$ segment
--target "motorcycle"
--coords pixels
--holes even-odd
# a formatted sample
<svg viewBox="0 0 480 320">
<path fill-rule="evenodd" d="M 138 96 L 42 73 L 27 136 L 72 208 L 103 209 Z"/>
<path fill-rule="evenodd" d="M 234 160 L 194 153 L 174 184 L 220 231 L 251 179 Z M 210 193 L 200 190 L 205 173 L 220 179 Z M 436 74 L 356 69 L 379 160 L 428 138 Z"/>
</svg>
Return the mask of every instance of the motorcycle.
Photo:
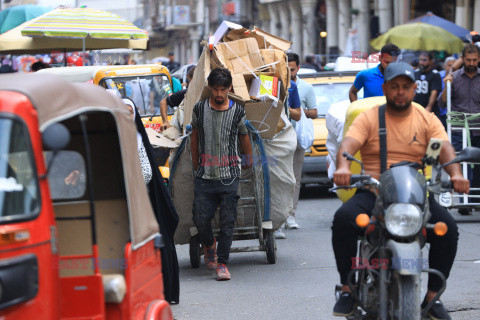
<svg viewBox="0 0 480 320">
<path fill-rule="evenodd" d="M 362 169 L 361 174 L 351 175 L 350 186 L 339 186 L 329 190 L 358 188 L 376 191 L 377 197 L 371 217 L 364 213 L 360 214 L 356 217 L 356 224 L 365 229 L 365 234 L 360 239 L 360 250 L 354 266 L 348 275 L 348 284 L 359 307 L 348 319 L 352 320 L 367 319 L 390 319 L 401 320 L 420 319 L 440 297 L 445 289 L 446 279 L 440 271 L 427 268 L 422 257 L 422 250 L 426 241 L 426 229 L 433 229 L 436 235 L 443 236 L 448 232 L 445 222 L 438 222 L 434 225 L 427 223 L 431 215 L 429 208 L 429 192 L 439 194 L 453 190 L 450 182 L 441 181 L 441 169 L 449 164 L 463 162 L 480 162 L 480 148 L 469 147 L 464 149 L 455 159 L 440 166 L 438 162 L 441 146 L 441 140 L 432 139 L 422 164 L 405 162 L 393 165 L 380 176 L 380 181 L 364 173 L 363 163 L 344 151 L 343 156 L 360 164 Z M 432 301 L 422 311 L 420 297 L 422 272 L 434 274 L 442 279 L 443 285 Z M 433 166 L 437 171 L 436 177 L 427 180 L 424 173 L 426 166 Z M 337 285 L 335 289 L 336 299 L 339 299 L 342 289 L 342 285 Z"/>
</svg>

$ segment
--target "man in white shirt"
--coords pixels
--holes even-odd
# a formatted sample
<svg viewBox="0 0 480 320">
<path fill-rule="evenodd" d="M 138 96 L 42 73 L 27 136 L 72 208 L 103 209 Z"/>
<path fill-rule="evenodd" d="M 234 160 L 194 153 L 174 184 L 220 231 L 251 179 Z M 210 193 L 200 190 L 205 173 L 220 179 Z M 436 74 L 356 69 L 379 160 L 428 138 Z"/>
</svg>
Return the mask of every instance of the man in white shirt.
<svg viewBox="0 0 480 320">
<path fill-rule="evenodd" d="M 312 85 L 297 77 L 297 73 L 300 67 L 299 56 L 295 53 L 288 53 L 288 65 L 291 75 L 291 80 L 295 81 L 297 86 L 302 108 L 303 108 L 307 118 L 315 119 L 317 117 L 316 100 L 314 90 Z M 285 226 L 288 229 L 298 229 L 299 225 L 296 223 L 295 216 L 298 204 L 300 189 L 300 185 L 301 173 L 305 155 L 305 150 L 298 145 L 293 158 L 293 166 L 296 183 L 293 198 L 293 208 L 288 217 Z M 293 119 L 292 123 L 295 128 L 296 123 Z"/>
</svg>

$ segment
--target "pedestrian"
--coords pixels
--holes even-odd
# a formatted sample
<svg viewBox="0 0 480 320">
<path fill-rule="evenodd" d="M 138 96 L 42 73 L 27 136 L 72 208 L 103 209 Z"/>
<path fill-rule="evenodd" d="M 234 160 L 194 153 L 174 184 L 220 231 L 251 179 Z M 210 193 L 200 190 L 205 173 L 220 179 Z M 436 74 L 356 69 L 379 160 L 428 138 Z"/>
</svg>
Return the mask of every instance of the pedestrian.
<svg viewBox="0 0 480 320">
<path fill-rule="evenodd" d="M 411 63 L 410 65 L 415 69 L 413 70 L 417 70 L 419 67 L 419 62 L 417 58 L 415 58 Z"/>
<path fill-rule="evenodd" d="M 300 107 L 301 107 L 300 97 L 298 91 L 297 84 L 292 80 L 290 80 L 290 86 L 288 90 L 288 100 L 287 106 L 289 111 L 288 114 L 290 120 L 299 121 L 301 117 Z M 274 232 L 274 237 L 277 239 L 286 239 L 286 236 L 281 227 Z"/>
<path fill-rule="evenodd" d="M 161 100 L 160 105 L 160 114 L 162 118 L 162 124 L 160 128 L 160 133 L 171 126 L 168 119 L 168 114 L 173 112 L 174 108 L 179 106 L 184 99 L 189 85 L 192 79 L 193 79 L 193 75 L 195 70 L 195 66 L 192 66 L 187 73 L 187 88 L 174 93 L 172 95 L 168 96 Z"/>
<path fill-rule="evenodd" d="M 36 72 L 42 69 L 49 68 L 50 68 L 49 64 L 45 63 L 41 60 L 39 60 L 32 64 L 31 69 L 32 72 Z"/>
<path fill-rule="evenodd" d="M 452 67 L 456 59 L 452 56 L 446 58 L 443 64 L 443 68 L 445 68 L 438 73 L 440 74 L 442 81 L 442 93 L 443 91 L 445 86 L 443 82 L 443 80 L 447 74 L 453 73 L 454 69 L 453 71 Z"/>
<path fill-rule="evenodd" d="M 414 69 L 406 63 L 392 63 L 386 68 L 383 89 L 386 99 L 385 114 L 387 150 L 387 169 L 393 164 L 403 161 L 422 163 L 430 138 L 439 138 L 443 140 L 440 161 L 445 163 L 455 158 L 455 152 L 448 140 L 448 136 L 438 118 L 424 109 L 414 107 L 412 103 L 416 88 Z M 355 310 L 355 300 L 349 287 L 347 279 L 352 267 L 352 259 L 357 255 L 357 238 L 366 231 L 355 224 L 355 219 L 359 213 L 372 214 L 377 196 L 372 192 L 365 190 L 358 190 L 355 195 L 342 205 L 335 214 L 332 226 L 332 243 L 342 287 L 342 292 L 332 311 L 335 316 L 350 316 Z M 365 111 L 356 117 L 344 137 L 337 155 L 337 169 L 334 175 L 334 182 L 340 186 L 350 185 L 350 161 L 343 157 L 343 152 L 354 154 L 360 151 L 365 170 L 378 180 L 381 170 L 379 135 L 379 105 Z M 429 223 L 441 221 L 448 225 L 448 233 L 443 236 L 437 236 L 432 230 L 428 230 L 426 238 L 430 243 L 429 268 L 439 270 L 447 279 L 456 255 L 458 240 L 458 229 L 455 221 L 446 208 L 439 205 L 432 195 L 429 199 L 431 217 Z M 463 178 L 460 165 L 456 163 L 445 167 L 455 190 L 461 193 L 469 191 L 469 181 Z M 442 288 L 443 281 L 438 277 L 429 273 L 428 288 L 422 307 L 426 306 Z M 427 313 L 432 319 L 451 319 L 441 302 L 437 301 Z"/>
<path fill-rule="evenodd" d="M 136 127 L 137 152 L 138 151 L 143 175 L 152 208 L 159 226 L 162 237 L 163 245 L 160 249 L 161 257 L 165 300 L 171 304 L 175 304 L 179 303 L 179 273 L 178 260 L 174 240 L 174 236 L 179 220 L 179 218 L 163 178 L 156 162 L 154 150 L 150 143 L 138 110 L 134 102 L 130 99 L 124 99 L 124 102 L 128 105 Z"/>
<path fill-rule="evenodd" d="M 300 99 L 300 107 L 304 109 L 307 118 L 315 119 L 317 116 L 317 108 L 315 92 L 312 85 L 299 78 L 297 74 L 300 67 L 299 58 L 298 54 L 294 53 L 288 53 L 288 66 L 290 70 L 291 78 L 296 84 L 297 86 Z M 295 219 L 297 210 L 300 191 L 300 187 L 301 173 L 305 155 L 305 150 L 298 145 L 293 158 L 293 168 L 296 181 L 293 197 L 293 207 L 287 218 L 285 225 L 286 229 L 298 229 L 299 226 Z M 296 121 L 292 118 L 292 125 L 296 127 Z"/>
<path fill-rule="evenodd" d="M 467 44 L 462 51 L 463 68 L 456 71 L 449 75 L 445 75 L 444 82 L 446 86 L 447 81 L 451 81 L 451 111 L 456 111 L 469 114 L 480 114 L 480 69 L 477 67 L 480 60 L 480 55 L 479 48 L 472 44 Z M 472 171 L 470 166 L 468 167 L 469 177 L 472 188 L 480 188 L 480 165 L 475 165 Z M 451 139 L 453 145 L 456 151 L 462 150 L 463 146 L 462 131 L 452 130 Z M 466 133 L 470 135 L 471 142 L 471 146 L 480 147 L 480 130 L 470 130 Z M 447 90 L 444 90 L 437 100 L 440 108 L 446 107 L 447 95 Z M 478 119 L 469 121 L 469 127 L 479 127 Z M 469 214 L 471 209 L 461 208 L 458 213 L 465 214 Z M 479 191 L 473 191 L 469 194 L 479 194 Z"/>
<path fill-rule="evenodd" d="M 444 69 L 439 72 L 442 82 L 442 92 L 444 91 L 445 85 L 443 81 L 446 75 L 447 75 L 454 71 L 452 70 L 452 66 L 456 60 L 454 57 L 451 56 L 446 58 L 443 64 Z M 437 102 L 438 113 L 437 115 L 446 129 L 447 127 L 446 120 L 447 108 L 440 108 Z"/>
<path fill-rule="evenodd" d="M 436 101 L 437 98 L 442 89 L 441 82 L 441 77 L 438 71 L 433 68 L 435 62 L 433 52 L 422 52 L 419 57 L 419 68 L 415 72 L 416 85 L 417 85 L 415 96 L 413 101 L 421 105 L 429 112 L 434 112 L 437 116 L 439 113 Z"/>
<path fill-rule="evenodd" d="M 252 148 L 245 122 L 245 112 L 243 107 L 228 98 L 228 94 L 232 86 L 232 77 L 229 69 L 215 68 L 211 72 L 207 79 L 211 95 L 205 100 L 197 102 L 194 107 L 192 117 L 191 151 L 194 174 L 194 210 L 193 221 L 204 249 L 204 257 L 207 268 L 216 271 L 217 280 L 230 280 L 231 276 L 227 267 L 233 236 L 233 230 L 237 215 L 238 189 L 242 165 L 246 168 L 250 167 L 252 162 Z M 212 231 L 211 221 L 217 210 L 219 206 L 220 229 L 218 239 L 218 247 Z M 242 163 L 239 153 L 238 140 L 244 155 Z"/>
<path fill-rule="evenodd" d="M 301 68 L 313 69 L 318 72 L 322 71 L 322 68 L 316 63 L 315 62 L 315 56 L 311 55 L 307 55 L 305 59 L 305 63 L 301 65 Z"/>
<path fill-rule="evenodd" d="M 165 65 L 169 70 L 171 73 L 173 72 L 180 67 L 180 63 L 176 61 L 175 62 L 175 57 L 174 52 L 169 52 L 168 56 L 169 60 Z"/>
<path fill-rule="evenodd" d="M 363 95 L 364 98 L 376 96 L 383 96 L 382 86 L 384 82 L 384 73 L 389 64 L 396 61 L 400 53 L 399 48 L 393 44 L 387 44 L 382 47 L 379 58 L 380 62 L 378 66 L 369 69 L 363 70 L 357 74 L 354 82 L 349 91 L 349 98 L 351 102 L 358 100 L 357 94 L 363 87 L 364 91 Z"/>
</svg>

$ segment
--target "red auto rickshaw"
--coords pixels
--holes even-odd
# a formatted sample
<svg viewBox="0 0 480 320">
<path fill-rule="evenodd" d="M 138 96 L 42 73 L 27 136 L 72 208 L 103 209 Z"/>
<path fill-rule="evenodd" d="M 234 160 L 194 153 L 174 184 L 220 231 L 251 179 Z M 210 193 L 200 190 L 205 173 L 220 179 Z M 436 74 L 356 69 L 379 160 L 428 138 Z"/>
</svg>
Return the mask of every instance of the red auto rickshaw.
<svg viewBox="0 0 480 320">
<path fill-rule="evenodd" d="M 163 240 L 147 194 L 137 151 L 136 130 L 128 109 L 120 100 L 106 92 L 103 88 L 86 84 L 71 84 L 53 74 L 0 75 L 0 319 L 173 319 L 170 305 L 164 300 L 160 250 Z"/>
</svg>

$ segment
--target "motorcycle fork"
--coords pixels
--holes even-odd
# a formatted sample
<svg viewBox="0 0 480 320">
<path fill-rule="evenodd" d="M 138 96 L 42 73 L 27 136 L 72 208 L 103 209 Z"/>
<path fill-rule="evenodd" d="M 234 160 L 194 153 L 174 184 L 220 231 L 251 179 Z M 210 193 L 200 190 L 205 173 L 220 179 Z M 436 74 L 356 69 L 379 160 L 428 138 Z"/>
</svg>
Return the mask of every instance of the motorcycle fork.
<svg viewBox="0 0 480 320">
<path fill-rule="evenodd" d="M 384 320 L 388 320 L 388 289 L 390 280 L 389 277 L 390 270 L 390 266 L 385 267 L 381 266 L 379 273 L 379 319 Z M 378 250 L 378 254 L 380 261 L 389 261 L 390 257 L 390 251 L 386 248 L 383 242 L 382 245 Z"/>
</svg>

